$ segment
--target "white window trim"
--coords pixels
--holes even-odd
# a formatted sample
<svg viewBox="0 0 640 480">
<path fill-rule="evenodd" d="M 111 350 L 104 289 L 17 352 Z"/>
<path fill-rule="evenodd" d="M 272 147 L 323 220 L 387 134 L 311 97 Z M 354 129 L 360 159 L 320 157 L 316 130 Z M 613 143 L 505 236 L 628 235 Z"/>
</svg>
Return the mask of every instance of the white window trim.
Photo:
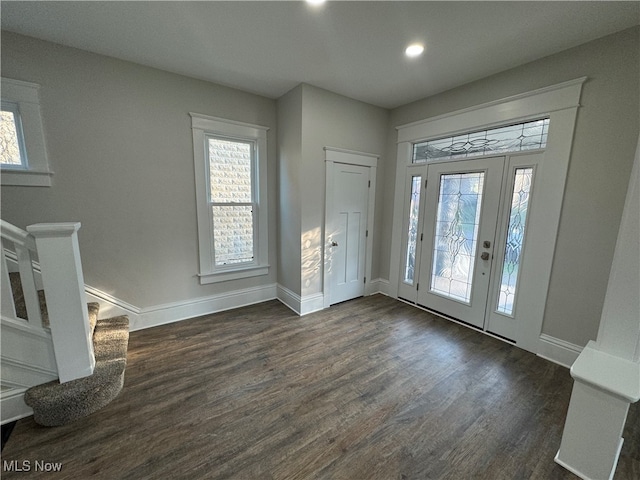
<svg viewBox="0 0 640 480">
<path fill-rule="evenodd" d="M 46 149 L 42 119 L 40 110 L 39 93 L 39 84 L 5 78 L 1 79 L 2 85 L 1 96 L 3 101 L 17 105 L 21 122 L 24 146 L 26 153 L 26 166 L 3 166 L 1 170 L 1 184 L 8 186 L 42 186 L 47 187 L 51 186 L 51 178 L 53 174 L 49 167 Z"/>
<path fill-rule="evenodd" d="M 234 121 L 190 112 L 193 138 L 199 250 L 199 277 L 201 285 L 268 274 L 268 220 L 267 197 L 267 127 Z M 215 268 L 213 254 L 213 232 L 208 197 L 208 158 L 206 150 L 206 140 L 208 136 L 228 137 L 255 142 L 256 167 L 257 171 L 255 177 L 257 184 L 255 200 L 258 206 L 255 224 L 255 258 L 253 263 L 249 265 L 245 263 Z"/>
</svg>

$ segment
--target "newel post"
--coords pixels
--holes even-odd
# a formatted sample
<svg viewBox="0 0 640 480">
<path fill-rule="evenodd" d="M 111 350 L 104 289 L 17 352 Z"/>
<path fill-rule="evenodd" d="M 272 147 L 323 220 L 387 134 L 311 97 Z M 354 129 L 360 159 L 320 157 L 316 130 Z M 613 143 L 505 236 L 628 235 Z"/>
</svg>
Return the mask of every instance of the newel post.
<svg viewBox="0 0 640 480">
<path fill-rule="evenodd" d="M 27 227 L 27 231 L 35 238 L 49 317 L 50 326 L 59 376 L 61 383 L 91 375 L 95 365 L 95 360 L 89 322 L 77 232 L 82 224 L 79 223 L 57 223 L 53 224 L 35 224 Z"/>
</svg>

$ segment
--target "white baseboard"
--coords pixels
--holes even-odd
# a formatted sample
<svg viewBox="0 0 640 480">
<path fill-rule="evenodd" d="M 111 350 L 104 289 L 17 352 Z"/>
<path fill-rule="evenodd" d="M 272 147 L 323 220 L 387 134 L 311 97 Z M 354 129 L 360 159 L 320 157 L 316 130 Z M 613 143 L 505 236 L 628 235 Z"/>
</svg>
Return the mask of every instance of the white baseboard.
<svg viewBox="0 0 640 480">
<path fill-rule="evenodd" d="M 309 295 L 302 297 L 301 302 L 301 310 L 300 314 L 301 316 L 315 312 L 324 309 L 324 294 L 322 293 L 315 294 Z"/>
<path fill-rule="evenodd" d="M 277 289 L 277 299 L 297 314 L 301 316 L 321 310 L 325 309 L 324 302 L 325 298 L 323 292 L 302 297 L 282 285 L 278 284 Z M 366 284 L 365 289 L 365 295 L 367 296 L 379 293 L 388 295 L 389 280 L 379 278 L 373 280 Z"/>
<path fill-rule="evenodd" d="M 289 289 L 279 284 L 277 286 L 277 299 L 286 306 L 298 315 L 300 315 L 301 307 L 301 297 Z"/>
<path fill-rule="evenodd" d="M 236 308 L 275 299 L 276 295 L 276 284 L 262 286 L 232 291 L 211 296 L 154 306 L 141 309 L 137 319 L 130 323 L 130 331 L 134 331 L 152 327 Z"/>
<path fill-rule="evenodd" d="M 320 293 L 309 295 L 302 297 L 289 289 L 279 284 L 277 286 L 277 299 L 297 314 L 297 315 L 301 316 L 324 309 L 324 294 Z"/>
<path fill-rule="evenodd" d="M 367 285 L 365 293 L 367 295 L 371 295 L 379 293 L 385 295 L 389 295 L 388 290 L 389 292 L 389 281 L 385 279 L 381 278 L 377 278 L 370 281 Z"/>
<path fill-rule="evenodd" d="M 540 336 L 539 346 L 537 355 L 560 365 L 570 368 L 582 351 L 583 347 L 565 341 L 542 333 Z"/>
<path fill-rule="evenodd" d="M 126 302 L 96 288 L 86 285 L 85 286 L 85 291 L 88 302 L 98 302 L 100 305 L 99 318 L 109 318 L 117 316 L 127 315 L 132 323 L 135 321 L 141 312 L 140 309 Z"/>
</svg>

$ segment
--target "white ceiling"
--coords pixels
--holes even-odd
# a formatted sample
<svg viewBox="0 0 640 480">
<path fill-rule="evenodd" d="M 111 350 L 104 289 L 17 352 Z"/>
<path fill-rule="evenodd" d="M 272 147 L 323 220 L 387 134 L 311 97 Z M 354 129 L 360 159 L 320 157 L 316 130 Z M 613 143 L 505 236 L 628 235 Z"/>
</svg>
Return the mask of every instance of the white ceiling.
<svg viewBox="0 0 640 480">
<path fill-rule="evenodd" d="M 434 2 L 332 1 L 316 9 L 299 1 L 219 2 L 49 2 L 15 2 L 6 0 L 2 2 L 1 21 L 2 29 L 218 83 L 276 99 L 300 83 L 305 82 L 371 104 L 392 108 L 549 55 L 640 23 L 640 2 L 577 1 L 561 2 Z M 403 52 L 407 43 L 423 41 L 427 49 L 422 57 L 412 60 L 405 58 Z"/>
</svg>

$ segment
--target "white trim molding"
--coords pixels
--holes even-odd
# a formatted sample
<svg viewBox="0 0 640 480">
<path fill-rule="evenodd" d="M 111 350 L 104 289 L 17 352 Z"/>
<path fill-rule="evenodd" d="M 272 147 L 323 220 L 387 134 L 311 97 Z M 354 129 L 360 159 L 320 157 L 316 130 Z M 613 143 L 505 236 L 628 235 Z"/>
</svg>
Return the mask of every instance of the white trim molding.
<svg viewBox="0 0 640 480">
<path fill-rule="evenodd" d="M 243 278 L 267 275 L 269 270 L 268 255 L 268 211 L 267 178 L 267 135 L 268 127 L 246 123 L 190 112 L 192 129 L 196 198 L 199 254 L 199 268 L 198 277 L 201 284 L 221 282 Z M 251 143 L 253 152 L 252 156 L 253 168 L 252 178 L 253 236 L 253 261 L 223 266 L 215 266 L 214 241 L 214 229 L 209 188 L 209 156 L 206 145 L 208 140 L 214 136 Z"/>
<path fill-rule="evenodd" d="M 1 422 L 3 425 L 29 416 L 33 415 L 33 410 L 24 403 L 24 395 L 27 389 L 27 388 L 12 388 L 2 392 L 0 399 Z"/>
<path fill-rule="evenodd" d="M 388 297 L 389 285 L 389 281 L 385 279 L 381 278 L 377 278 L 372 280 L 366 284 L 365 293 L 366 296 L 377 294 L 382 294 Z"/>
<path fill-rule="evenodd" d="M 324 309 L 324 303 L 325 295 L 322 293 L 315 293 L 317 294 L 307 295 L 301 298 L 301 308 L 300 315 L 303 316 Z"/>
<path fill-rule="evenodd" d="M 301 315 L 301 297 L 293 291 L 282 285 L 278 284 L 277 287 L 277 299 L 291 310 L 298 315 Z"/>
<path fill-rule="evenodd" d="M 141 312 L 139 308 L 98 289 L 85 284 L 85 294 L 86 292 L 88 302 L 96 302 L 100 304 L 100 310 L 99 312 L 100 318 L 108 318 L 125 315 L 129 317 L 131 323 L 136 321 Z"/>
<path fill-rule="evenodd" d="M 463 109 L 396 127 L 398 131 L 398 143 L 409 141 L 410 142 L 433 139 L 441 135 L 453 135 L 464 132 L 477 127 L 488 128 L 501 125 L 507 122 L 524 120 L 542 115 L 548 115 L 553 112 L 570 108 L 576 108 L 580 106 L 581 88 L 588 77 L 582 77 L 576 79 L 545 87 Z"/>
<path fill-rule="evenodd" d="M 39 93 L 40 85 L 34 83 L 11 79 L 2 77 L 1 82 L 1 92 L 2 100 L 17 105 L 24 138 L 24 145 L 26 154 L 25 165 L 15 166 L 3 166 L 1 174 L 1 184 L 9 186 L 20 186 L 51 187 L 53 173 L 49 167 L 45 141 L 44 129 L 41 115 Z"/>
<path fill-rule="evenodd" d="M 389 295 L 397 299 L 402 261 L 402 238 L 405 200 L 407 196 L 405 180 L 407 168 L 412 165 L 412 149 L 415 142 L 428 140 L 545 117 L 550 119 L 548 139 L 544 154 L 544 161 L 537 171 L 536 188 L 541 193 L 537 196 L 535 209 L 531 213 L 530 223 L 544 226 L 530 231 L 529 245 L 535 246 L 535 263 L 530 271 L 526 302 L 520 297 L 521 308 L 526 310 L 526 321 L 518 322 L 514 335 L 517 346 L 537 354 L 541 344 L 540 337 L 563 201 L 565 187 L 582 87 L 587 77 L 583 77 L 558 84 L 396 127 L 398 131 L 396 170 L 389 278 Z M 562 363 L 568 358 L 561 355 Z M 557 348 L 557 343 L 550 342 Z"/>
<path fill-rule="evenodd" d="M 250 305 L 276 299 L 276 283 L 262 286 L 237 290 L 205 297 L 153 306 L 142 309 L 138 318 L 130 327 L 130 331 L 135 331 L 184 320 Z"/>
<path fill-rule="evenodd" d="M 324 309 L 324 303 L 325 295 L 322 293 L 318 293 L 305 296 L 304 298 L 287 288 L 279 284 L 277 286 L 277 299 L 286 306 L 298 315 L 302 316 Z"/>
<path fill-rule="evenodd" d="M 335 147 L 326 146 L 324 147 L 325 153 L 325 161 L 370 167 L 376 167 L 380 155 L 343 149 Z"/>
<path fill-rule="evenodd" d="M 541 333 L 537 355 L 545 359 L 565 367 L 570 368 L 576 360 L 584 347 Z"/>
</svg>

